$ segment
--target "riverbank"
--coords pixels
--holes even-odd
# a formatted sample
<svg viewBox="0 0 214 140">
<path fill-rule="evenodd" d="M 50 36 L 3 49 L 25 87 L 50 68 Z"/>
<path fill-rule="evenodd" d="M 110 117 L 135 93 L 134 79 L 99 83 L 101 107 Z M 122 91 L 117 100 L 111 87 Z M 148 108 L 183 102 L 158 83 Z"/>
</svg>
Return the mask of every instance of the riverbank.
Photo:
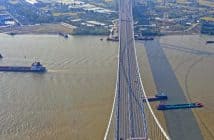
<svg viewBox="0 0 214 140">
<path fill-rule="evenodd" d="M 83 27 L 81 28 L 62 22 L 60 23 L 48 23 L 44 24 L 26 25 L 10 27 L 0 27 L 0 33 L 4 33 L 12 35 L 21 34 L 56 34 L 61 33 L 65 34 L 78 35 L 83 35 L 81 36 L 88 35 L 108 35 L 109 33 L 110 32 L 106 29 L 100 27 L 96 29 L 88 28 Z M 191 29 L 183 31 L 165 31 L 161 32 L 159 36 L 178 35 L 191 35 L 200 34 L 199 30 L 194 28 L 193 30 L 191 27 Z"/>
<path fill-rule="evenodd" d="M 64 23 L 52 23 L 50 24 L 43 24 L 27 25 L 22 26 L 8 27 L 0 27 L 0 33 L 13 34 L 11 35 L 20 34 L 56 34 L 61 33 L 68 34 L 72 34 L 74 30 L 77 27 Z"/>
</svg>

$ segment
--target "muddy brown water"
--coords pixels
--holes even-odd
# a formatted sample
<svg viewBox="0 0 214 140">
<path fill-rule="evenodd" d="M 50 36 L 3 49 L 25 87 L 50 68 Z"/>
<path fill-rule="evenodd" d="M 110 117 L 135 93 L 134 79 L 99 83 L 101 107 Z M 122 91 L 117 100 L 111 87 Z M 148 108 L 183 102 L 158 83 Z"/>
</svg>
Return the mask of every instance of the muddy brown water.
<svg viewBox="0 0 214 140">
<path fill-rule="evenodd" d="M 56 35 L 19 35 L 12 37 L 4 34 L 0 34 L 0 53 L 5 57 L 0 61 L 0 65 L 29 65 L 34 61 L 39 61 L 48 68 L 48 72 L 44 74 L 22 73 L 12 73 L 0 72 L 0 139 L 11 140 L 39 140 L 54 140 L 98 140 L 103 139 L 104 134 L 109 117 L 114 94 L 117 68 L 117 48 L 118 44 L 114 42 L 100 41 L 102 37 L 84 36 L 72 36 L 67 39 Z M 194 109 L 193 111 L 203 135 L 208 140 L 212 140 L 214 133 L 214 124 L 213 120 L 214 116 L 214 93 L 213 95 L 214 88 L 213 84 L 214 80 L 213 67 L 214 69 L 214 47 L 212 44 L 206 45 L 204 41 L 209 37 L 206 36 L 191 35 L 193 36 L 168 36 L 160 38 L 160 43 L 167 47 L 162 48 L 188 100 L 201 102 L 206 106 L 202 109 Z M 146 91 L 149 95 L 153 95 L 157 91 L 143 43 L 139 40 L 136 44 L 141 69 L 142 77 Z M 164 125 L 164 119 L 161 113 L 157 112 L 159 115 Z"/>
</svg>

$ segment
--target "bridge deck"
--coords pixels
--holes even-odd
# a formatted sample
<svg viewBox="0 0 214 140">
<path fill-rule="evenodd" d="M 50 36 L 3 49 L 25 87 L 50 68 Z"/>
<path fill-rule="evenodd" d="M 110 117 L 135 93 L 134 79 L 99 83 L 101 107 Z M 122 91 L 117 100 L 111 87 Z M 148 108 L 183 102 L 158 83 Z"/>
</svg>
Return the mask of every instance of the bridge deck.
<svg viewBox="0 0 214 140">
<path fill-rule="evenodd" d="M 132 0 L 120 0 L 119 5 L 120 3 L 120 12 L 119 25 L 120 29 L 119 31 L 120 39 L 119 66 L 117 89 L 118 94 L 117 99 L 117 111 L 116 115 L 117 119 L 116 124 L 116 139 L 119 140 L 122 138 L 123 140 L 127 139 L 136 138 L 142 138 L 142 139 L 146 137 L 146 119 L 144 115 L 143 107 L 142 94 L 142 89 L 139 76 L 134 45 L 133 27 L 132 4 Z"/>
</svg>

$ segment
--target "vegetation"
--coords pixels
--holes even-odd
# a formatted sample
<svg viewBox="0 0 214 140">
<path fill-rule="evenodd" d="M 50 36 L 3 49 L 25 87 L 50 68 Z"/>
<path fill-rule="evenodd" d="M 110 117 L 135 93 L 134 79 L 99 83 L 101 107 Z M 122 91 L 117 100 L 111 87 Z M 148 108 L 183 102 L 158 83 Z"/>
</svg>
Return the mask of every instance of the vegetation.
<svg viewBox="0 0 214 140">
<path fill-rule="evenodd" d="M 106 28 L 96 27 L 85 27 L 85 25 L 82 29 L 82 27 L 79 27 L 73 30 L 75 31 L 71 34 L 76 35 L 108 35 L 109 34 L 109 30 L 105 29 Z"/>
</svg>

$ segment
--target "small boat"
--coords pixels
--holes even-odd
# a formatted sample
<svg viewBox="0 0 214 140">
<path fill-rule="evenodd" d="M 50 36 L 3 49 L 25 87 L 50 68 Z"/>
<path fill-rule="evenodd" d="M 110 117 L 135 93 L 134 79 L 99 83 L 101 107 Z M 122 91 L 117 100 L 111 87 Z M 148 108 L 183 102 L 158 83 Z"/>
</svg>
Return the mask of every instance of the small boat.
<svg viewBox="0 0 214 140">
<path fill-rule="evenodd" d="M 154 101 L 167 100 L 168 99 L 167 95 L 164 94 L 164 93 L 161 93 L 157 94 L 154 96 L 147 97 L 148 101 L 150 102 Z M 143 98 L 143 101 L 146 101 L 146 98 Z"/>
<path fill-rule="evenodd" d="M 169 110 L 178 109 L 193 108 L 199 108 L 203 107 L 203 104 L 201 103 L 195 102 L 197 103 L 193 103 L 181 104 L 177 104 L 171 105 L 161 104 L 157 106 L 157 110 Z"/>
<path fill-rule="evenodd" d="M 46 67 L 42 66 L 43 65 L 39 62 L 34 62 L 31 66 L 27 67 L 28 66 L 0 66 L 0 71 L 11 72 L 46 72 Z"/>
<path fill-rule="evenodd" d="M 0 59 L 4 58 L 3 57 L 0 53 Z"/>
</svg>

